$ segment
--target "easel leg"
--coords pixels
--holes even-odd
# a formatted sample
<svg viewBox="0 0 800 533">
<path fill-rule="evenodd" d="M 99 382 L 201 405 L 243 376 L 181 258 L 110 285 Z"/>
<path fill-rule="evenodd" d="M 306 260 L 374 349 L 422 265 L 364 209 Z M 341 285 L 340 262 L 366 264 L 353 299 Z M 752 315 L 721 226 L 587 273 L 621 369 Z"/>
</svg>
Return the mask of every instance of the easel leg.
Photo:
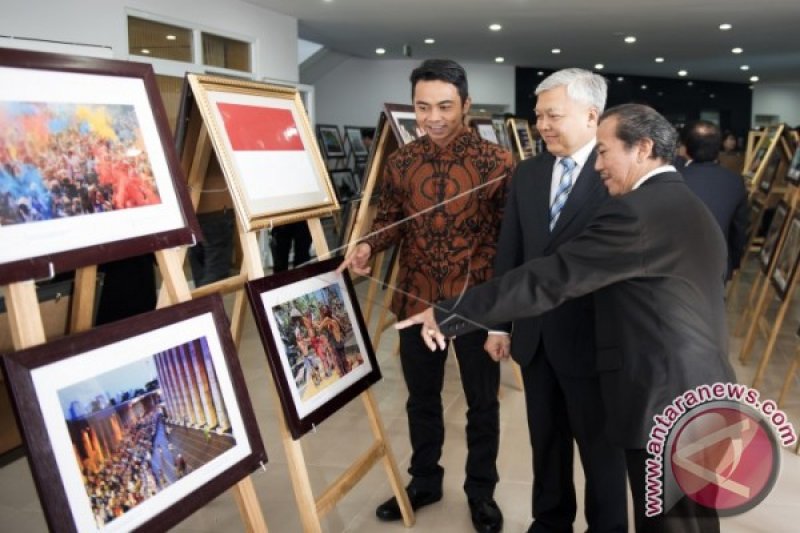
<svg viewBox="0 0 800 533">
<path fill-rule="evenodd" d="M 415 523 L 415 516 L 409 500 L 408 495 L 402 482 L 392 450 L 386 437 L 384 428 L 378 412 L 372 391 L 368 389 L 361 395 L 368 415 L 373 434 L 378 441 L 383 442 L 385 450 L 383 460 L 386 471 L 393 491 L 398 503 L 406 527 L 412 527 Z"/>
<path fill-rule="evenodd" d="M 69 333 L 75 333 L 88 330 L 92 327 L 92 320 L 96 290 L 97 269 L 97 265 L 90 266 L 77 269 L 75 273 L 73 292 L 71 306 Z"/>
<path fill-rule="evenodd" d="M 750 357 L 750 352 L 754 343 L 756 334 L 758 329 L 758 323 L 759 319 L 765 311 L 767 306 L 767 297 L 769 293 L 769 284 L 765 283 L 762 287 L 758 300 L 753 312 L 750 326 L 743 342 L 740 354 L 739 359 L 742 364 L 748 364 Z"/>
</svg>

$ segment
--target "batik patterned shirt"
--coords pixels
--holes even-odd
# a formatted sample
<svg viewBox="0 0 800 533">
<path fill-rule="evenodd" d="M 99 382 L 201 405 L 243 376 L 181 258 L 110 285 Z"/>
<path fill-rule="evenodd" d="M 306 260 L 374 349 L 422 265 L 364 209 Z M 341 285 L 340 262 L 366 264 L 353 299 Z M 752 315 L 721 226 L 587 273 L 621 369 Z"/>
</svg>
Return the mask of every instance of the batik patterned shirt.
<svg viewBox="0 0 800 533">
<path fill-rule="evenodd" d="M 433 303 L 456 296 L 467 287 L 484 282 L 492 277 L 492 265 L 506 197 L 507 184 L 513 172 L 513 156 L 500 146 L 482 139 L 470 130 L 466 129 L 442 149 L 425 136 L 400 148 L 387 159 L 376 217 L 366 242 L 371 246 L 373 255 L 393 245 L 401 245 L 396 290 L 393 297 L 391 310 L 401 319 L 421 311 Z"/>
</svg>

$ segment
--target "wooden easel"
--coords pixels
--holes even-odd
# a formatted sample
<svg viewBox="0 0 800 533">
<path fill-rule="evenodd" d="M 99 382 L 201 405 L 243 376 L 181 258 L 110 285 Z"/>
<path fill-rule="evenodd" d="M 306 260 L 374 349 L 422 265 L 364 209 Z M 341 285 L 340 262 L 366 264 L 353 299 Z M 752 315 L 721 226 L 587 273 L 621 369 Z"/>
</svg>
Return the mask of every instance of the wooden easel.
<svg viewBox="0 0 800 533">
<path fill-rule="evenodd" d="M 771 329 L 766 323 L 764 316 L 767 311 L 769 302 L 768 296 L 774 291 L 771 281 L 782 248 L 785 242 L 791 219 L 797 208 L 798 198 L 800 198 L 800 189 L 796 189 L 788 211 L 786 222 L 773 251 L 769 267 L 765 271 L 760 284 L 755 281 L 754 286 L 760 285 L 759 298 L 753 310 L 752 318 L 740 352 L 740 361 L 744 364 L 749 361 L 756 334 L 760 331 L 766 334 L 767 343 L 751 386 L 757 387 L 762 380 L 776 343 L 778 334 L 791 304 L 792 298 L 799 276 L 795 275 L 786 289 L 785 297 L 781 302 Z"/>
<path fill-rule="evenodd" d="M 514 152 L 520 161 L 536 156 L 536 151 L 529 122 L 525 119 L 511 117 L 506 121 L 507 127 L 511 132 L 514 146 L 516 150 Z M 527 136 L 527 144 L 520 134 L 520 128 Z"/>
<path fill-rule="evenodd" d="M 367 390 L 360 395 L 366 409 L 374 439 L 370 448 L 315 500 L 313 493 L 307 467 L 300 440 L 292 440 L 282 409 L 277 409 L 282 442 L 286 453 L 290 477 L 304 532 L 321 533 L 320 518 L 334 507 L 366 474 L 377 462 L 382 460 L 395 496 L 398 501 L 405 525 L 410 528 L 414 523 L 414 514 L 403 485 L 371 389 Z M 237 347 L 240 343 L 244 319 L 244 282 L 261 278 L 265 275 L 256 230 L 246 231 L 237 216 L 237 231 L 242 250 L 242 263 L 239 275 L 193 290 L 191 295 L 237 292 L 231 319 L 232 336 Z M 188 123 L 181 158 L 181 163 L 188 177 L 193 207 L 197 207 L 214 148 L 203 119 L 197 106 L 193 106 L 187 117 Z M 283 218 L 283 222 L 306 221 L 312 236 L 312 241 L 318 257 L 325 258 L 329 252 L 319 216 L 306 219 Z M 175 254 L 171 267 L 181 272 L 186 253 L 185 249 Z M 169 286 L 162 287 L 162 294 L 171 290 Z"/>
<path fill-rule="evenodd" d="M 793 361 L 788 371 L 781 390 L 777 403 L 779 407 L 781 407 L 789 391 L 797 373 L 798 368 L 800 368 L 800 343 L 798 343 Z M 799 442 L 796 452 L 800 451 L 800 444 Z M 800 330 L 798 330 L 796 336 L 800 337 Z"/>
<path fill-rule="evenodd" d="M 766 210 L 775 206 L 778 201 L 791 195 L 793 190 L 783 179 L 778 183 L 773 183 L 766 193 L 758 186 L 768 166 L 768 160 L 774 157 L 780 157 L 780 161 L 775 164 L 774 174 L 784 176 L 793 154 L 788 153 L 788 147 L 782 137 L 774 143 L 773 149 L 768 149 L 749 186 L 750 188 L 749 198 L 751 209 L 758 209 L 756 214 L 751 220 L 748 237 L 740 264 L 744 265 L 754 252 L 760 249 L 756 242 L 758 233 Z M 726 293 L 730 296 L 737 290 L 742 268 L 738 268 L 733 274 Z M 744 310 L 745 315 L 753 309 L 750 305 L 756 293 L 757 283 L 753 283 L 747 299 L 748 303 Z M 739 335 L 747 318 L 743 316 L 737 324 L 735 334 Z M 779 143 L 783 148 L 778 148 Z M 780 150 L 776 154 L 775 149 Z"/>
<path fill-rule="evenodd" d="M 9 318 L 9 323 L 15 350 L 21 350 L 46 342 L 41 312 L 37 300 L 34 280 L 29 280 L 10 284 L 4 287 L 5 297 Z M 70 332 L 75 333 L 88 330 L 91 326 L 95 296 L 97 265 L 92 265 L 77 269 L 75 276 Z M 158 264 L 167 294 L 163 301 L 164 305 L 176 304 L 192 298 L 178 258 L 180 254 L 179 248 L 155 251 Z M 235 484 L 232 490 L 247 532 L 268 532 L 267 526 L 256 496 L 252 480 L 248 477 Z"/>
</svg>

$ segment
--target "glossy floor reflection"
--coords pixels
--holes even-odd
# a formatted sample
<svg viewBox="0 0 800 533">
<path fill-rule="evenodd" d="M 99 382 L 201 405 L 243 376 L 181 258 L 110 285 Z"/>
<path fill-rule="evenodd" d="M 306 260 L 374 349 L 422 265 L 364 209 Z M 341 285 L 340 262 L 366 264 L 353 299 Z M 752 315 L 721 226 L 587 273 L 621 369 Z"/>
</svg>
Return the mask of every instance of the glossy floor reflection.
<svg viewBox="0 0 800 533">
<path fill-rule="evenodd" d="M 248 316 L 240 352 L 241 363 L 269 459 L 265 469 L 251 475 L 270 531 L 279 533 L 302 531 L 276 418 L 277 402 L 262 346 L 252 318 Z M 523 398 L 511 366 L 507 364 L 503 367 L 501 391 L 501 437 L 498 464 L 500 482 L 496 490 L 496 499 L 504 512 L 506 532 L 524 532 L 530 524 L 531 460 Z M 443 501 L 419 511 L 414 531 L 445 533 L 473 531 L 462 487 L 465 456 L 465 402 L 453 357 L 448 362 L 443 394 L 447 431 L 443 462 L 445 470 Z M 373 440 L 363 403 L 357 399 L 301 440 L 314 492 L 317 496 L 365 451 Z M 783 450 L 782 467 L 776 486 L 764 502 L 746 514 L 723 520 L 722 531 L 735 533 L 758 532 L 780 533 L 797 531 L 800 518 L 800 457 L 791 450 Z M 410 451 L 404 406 L 406 391 L 395 354 L 396 334 L 390 329 L 382 338 L 376 354 L 384 377 L 373 389 L 389 440 L 405 482 Z M 402 523 L 386 524 L 375 519 L 374 510 L 391 493 L 384 468 L 379 464 L 322 520 L 323 530 L 329 532 L 406 531 Z M 22 458 L 0 467 L 0 530 L 18 533 L 46 531 L 46 526 L 26 461 Z M 198 511 L 173 530 L 180 532 L 244 531 L 233 496 L 229 491 Z M 799 343 L 795 335 L 799 313 L 796 305 L 781 336 L 764 384 L 760 389 L 763 398 L 777 398 L 785 373 Z M 749 384 L 764 343 L 759 340 L 754 361 L 745 367 L 737 363 L 741 339 L 733 338 L 731 345 L 731 357 L 741 383 Z M 796 427 L 800 429 L 800 385 L 797 381 L 784 408 Z M 730 302 L 730 322 L 734 322 L 743 303 L 740 295 L 734 295 Z M 575 531 L 584 531 L 586 527 L 580 496 Z M 578 465 L 574 479 L 578 490 L 583 490 L 583 477 Z M 365 295 L 366 283 L 359 283 L 358 292 Z M 743 287 L 750 281 L 746 275 Z"/>
</svg>

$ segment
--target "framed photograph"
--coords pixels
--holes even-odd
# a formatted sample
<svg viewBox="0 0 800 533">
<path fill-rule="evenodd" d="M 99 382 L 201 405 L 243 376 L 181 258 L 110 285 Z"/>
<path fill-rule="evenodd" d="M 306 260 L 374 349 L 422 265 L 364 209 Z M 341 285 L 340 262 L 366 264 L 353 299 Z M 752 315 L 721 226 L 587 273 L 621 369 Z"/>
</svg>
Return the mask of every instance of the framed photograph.
<svg viewBox="0 0 800 533">
<path fill-rule="evenodd" d="M 369 150 L 364 142 L 362 128 L 353 126 L 344 126 L 344 134 L 347 141 L 350 145 L 352 152 L 356 159 L 366 159 L 369 154 Z"/>
<path fill-rule="evenodd" d="M 795 151 L 793 157 L 791 161 L 787 175 L 787 181 L 796 186 L 800 186 L 800 146 Z"/>
<path fill-rule="evenodd" d="M 793 280 L 797 274 L 798 264 L 800 261 L 800 213 L 795 213 L 790 222 L 773 271 L 772 280 L 773 285 L 782 300 L 785 300 Z"/>
<path fill-rule="evenodd" d="M 784 233 L 785 227 L 788 220 L 789 206 L 786 202 L 782 200 L 777 205 L 772 219 L 764 240 L 764 243 L 759 253 L 759 257 L 762 271 L 765 275 L 769 273 L 769 270 L 774 260 L 775 250 L 780 238 Z"/>
<path fill-rule="evenodd" d="M 781 152 L 778 150 L 774 150 L 766 167 L 761 173 L 758 185 L 761 191 L 766 194 L 772 189 L 773 185 L 778 179 L 778 175 L 782 159 Z"/>
<path fill-rule="evenodd" d="M 267 228 L 271 225 L 329 214 L 339 208 L 335 194 L 297 89 L 215 76 L 188 74 L 187 78 L 220 163 L 240 221 L 245 231 Z"/>
<path fill-rule="evenodd" d="M 320 146 L 322 146 L 324 157 L 327 159 L 333 159 L 342 158 L 345 156 L 344 149 L 338 126 L 334 125 L 318 125 L 316 127 Z"/>
<path fill-rule="evenodd" d="M 351 170 L 347 169 L 342 169 L 340 170 L 331 170 L 330 173 L 337 195 L 339 202 L 344 203 L 350 201 L 360 193 L 359 184 Z"/>
<path fill-rule="evenodd" d="M 380 379 L 381 375 L 360 310 L 349 274 L 335 272 L 342 258 L 333 258 L 247 283 L 247 292 L 278 392 L 289 430 L 296 440 Z"/>
<path fill-rule="evenodd" d="M 525 119 L 513 117 L 508 119 L 508 125 L 514 137 L 517 152 L 522 160 L 533 157 L 535 155 L 530 127 L 528 121 Z"/>
<path fill-rule="evenodd" d="M 0 284 L 47 277 L 60 272 L 191 243 L 201 235 L 189 198 L 151 66 L 137 63 L 6 49 L 0 49 L 0 208 Z"/>
<path fill-rule="evenodd" d="M 413 106 L 409 105 L 399 104 L 385 103 L 384 106 L 385 113 L 398 142 L 401 147 L 425 135 L 424 131 L 418 126 Z"/>
<path fill-rule="evenodd" d="M 508 130 L 504 120 L 501 116 L 497 118 L 492 118 L 492 124 L 499 144 L 505 148 L 510 151 L 513 149 L 511 142 L 508 135 Z"/>
<path fill-rule="evenodd" d="M 770 160 L 780 138 L 783 125 L 779 125 L 769 126 L 763 135 L 759 138 L 757 144 L 755 145 L 753 158 L 743 174 L 747 178 L 751 180 L 760 180 L 761 176 L 764 171 L 768 161 Z"/>
<path fill-rule="evenodd" d="M 469 126 L 483 139 L 496 144 L 500 144 L 500 143 L 493 125 L 491 118 L 473 117 L 469 119 Z"/>
<path fill-rule="evenodd" d="M 5 356 L 1 359 L 27 449 L 27 457 L 50 530 L 61 532 L 166 530 L 250 474 L 266 457 L 219 294 L 176 305 Z"/>
</svg>

